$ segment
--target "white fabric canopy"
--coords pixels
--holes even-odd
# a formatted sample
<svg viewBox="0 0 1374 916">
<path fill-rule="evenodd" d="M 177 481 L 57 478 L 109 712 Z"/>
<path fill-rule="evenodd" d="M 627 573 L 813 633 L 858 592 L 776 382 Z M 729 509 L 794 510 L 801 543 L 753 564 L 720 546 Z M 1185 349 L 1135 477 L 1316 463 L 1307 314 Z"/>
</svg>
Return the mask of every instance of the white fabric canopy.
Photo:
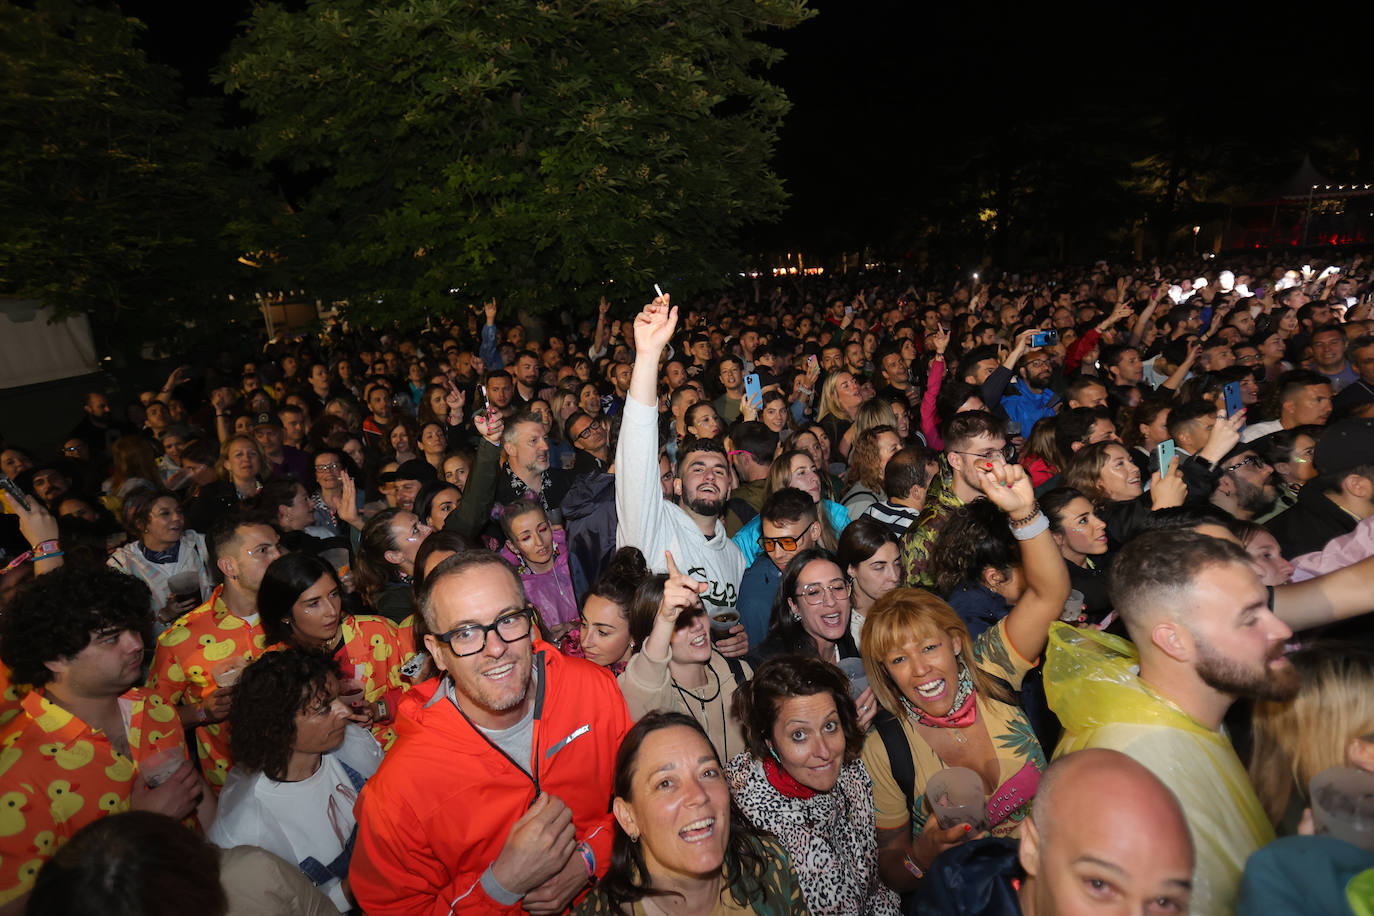
<svg viewBox="0 0 1374 916">
<path fill-rule="evenodd" d="M 37 300 L 0 299 L 0 390 L 89 374 L 97 371 L 97 356 L 88 321 L 84 315 L 50 323 L 55 313 Z"/>
</svg>

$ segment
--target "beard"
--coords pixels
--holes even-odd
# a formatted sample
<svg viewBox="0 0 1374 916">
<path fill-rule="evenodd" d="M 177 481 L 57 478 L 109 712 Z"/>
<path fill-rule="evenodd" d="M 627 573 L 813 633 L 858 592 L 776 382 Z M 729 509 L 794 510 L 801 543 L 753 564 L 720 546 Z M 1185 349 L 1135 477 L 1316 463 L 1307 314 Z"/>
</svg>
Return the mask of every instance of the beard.
<svg viewBox="0 0 1374 916">
<path fill-rule="evenodd" d="M 1238 508 L 1252 515 L 1261 515 L 1268 511 L 1275 503 L 1278 493 L 1277 479 L 1272 476 L 1264 484 L 1259 486 L 1238 480 L 1235 496 Z"/>
<path fill-rule="evenodd" d="M 693 496 L 683 501 L 686 507 L 696 514 L 705 517 L 718 516 L 722 514 L 726 501 L 725 497 Z"/>
<path fill-rule="evenodd" d="M 1205 684 L 1217 691 L 1237 697 L 1248 697 L 1261 700 L 1284 701 L 1291 699 L 1297 694 L 1301 684 L 1299 673 L 1290 663 L 1275 669 L 1268 664 L 1283 657 L 1286 649 L 1282 643 L 1275 645 L 1266 656 L 1265 663 L 1257 669 L 1249 669 L 1230 659 L 1215 653 L 1199 642 L 1200 656 L 1196 665 L 1197 674 Z"/>
</svg>

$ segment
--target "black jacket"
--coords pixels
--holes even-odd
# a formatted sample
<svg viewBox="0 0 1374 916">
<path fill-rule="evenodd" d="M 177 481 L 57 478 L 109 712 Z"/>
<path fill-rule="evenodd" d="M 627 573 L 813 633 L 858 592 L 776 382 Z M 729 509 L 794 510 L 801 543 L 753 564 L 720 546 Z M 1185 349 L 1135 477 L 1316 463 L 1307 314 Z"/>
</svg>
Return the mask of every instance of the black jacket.
<svg viewBox="0 0 1374 916">
<path fill-rule="evenodd" d="M 1272 519 L 1267 527 L 1278 542 L 1285 557 L 1291 558 L 1321 549 L 1333 538 L 1353 531 L 1358 520 L 1335 503 L 1325 494 L 1309 484 L 1300 489 L 1296 504 Z"/>
</svg>

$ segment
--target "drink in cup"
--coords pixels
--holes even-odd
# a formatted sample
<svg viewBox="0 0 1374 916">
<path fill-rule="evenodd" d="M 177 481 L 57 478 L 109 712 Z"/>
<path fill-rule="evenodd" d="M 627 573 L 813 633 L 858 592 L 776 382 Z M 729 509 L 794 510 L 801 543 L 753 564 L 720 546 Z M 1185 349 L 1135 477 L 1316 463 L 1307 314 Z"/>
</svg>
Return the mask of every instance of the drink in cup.
<svg viewBox="0 0 1374 916">
<path fill-rule="evenodd" d="M 990 820 L 987 811 L 986 797 L 981 776 L 973 770 L 962 767 L 951 767 L 937 772 L 927 783 L 924 794 L 941 828 L 946 830 L 961 824 L 968 824 L 976 834 L 989 830 Z"/>
<path fill-rule="evenodd" d="M 219 688 L 232 688 L 237 682 L 242 672 L 247 667 L 248 661 L 240 657 L 234 657 L 215 664 L 211 669 L 211 673 L 214 685 Z"/>
<path fill-rule="evenodd" d="M 1374 851 L 1374 775 L 1363 770 L 1349 767 L 1333 767 L 1322 771 L 1313 777 L 1310 787 L 1314 827 L 1316 835 L 1329 835 L 1369 851 Z"/>
<path fill-rule="evenodd" d="M 334 568 L 341 579 L 349 574 L 351 569 L 349 552 L 347 548 L 332 548 L 322 552 L 320 556 Z"/>
<path fill-rule="evenodd" d="M 171 576 L 168 581 L 170 595 L 173 601 L 180 603 L 184 603 L 188 601 L 198 605 L 201 601 L 201 593 L 199 573 L 193 570 L 179 572 Z"/>
<path fill-rule="evenodd" d="M 175 747 L 161 750 L 150 755 L 140 763 L 139 770 L 148 788 L 155 788 L 164 783 L 184 765 L 188 762 L 182 747 Z"/>
<path fill-rule="evenodd" d="M 738 612 L 732 608 L 721 608 L 708 612 L 709 621 L 714 636 L 719 637 L 726 635 L 732 627 L 738 624 L 740 618 Z"/>
<path fill-rule="evenodd" d="M 856 700 L 868 687 L 869 683 L 863 664 L 862 659 L 854 657 L 842 658 L 838 661 L 838 666 L 849 679 L 851 697 Z"/>
<path fill-rule="evenodd" d="M 366 705 L 365 686 L 363 682 L 354 678 L 345 678 L 340 682 L 339 691 L 339 699 L 351 709 L 356 710 Z"/>
</svg>

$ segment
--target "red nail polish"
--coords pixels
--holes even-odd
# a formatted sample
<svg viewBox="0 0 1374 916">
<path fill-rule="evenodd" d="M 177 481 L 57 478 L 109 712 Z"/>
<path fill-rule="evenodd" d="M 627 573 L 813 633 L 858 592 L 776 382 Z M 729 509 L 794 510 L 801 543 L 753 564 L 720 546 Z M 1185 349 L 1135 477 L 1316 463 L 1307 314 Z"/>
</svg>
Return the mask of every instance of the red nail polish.
<svg viewBox="0 0 1374 916">
<path fill-rule="evenodd" d="M 971 825 L 967 824 L 964 824 L 963 827 L 964 827 L 964 831 L 967 832 L 971 831 Z"/>
<path fill-rule="evenodd" d="M 992 470 L 994 466 L 992 462 L 988 461 L 985 465 L 986 470 Z"/>
</svg>

